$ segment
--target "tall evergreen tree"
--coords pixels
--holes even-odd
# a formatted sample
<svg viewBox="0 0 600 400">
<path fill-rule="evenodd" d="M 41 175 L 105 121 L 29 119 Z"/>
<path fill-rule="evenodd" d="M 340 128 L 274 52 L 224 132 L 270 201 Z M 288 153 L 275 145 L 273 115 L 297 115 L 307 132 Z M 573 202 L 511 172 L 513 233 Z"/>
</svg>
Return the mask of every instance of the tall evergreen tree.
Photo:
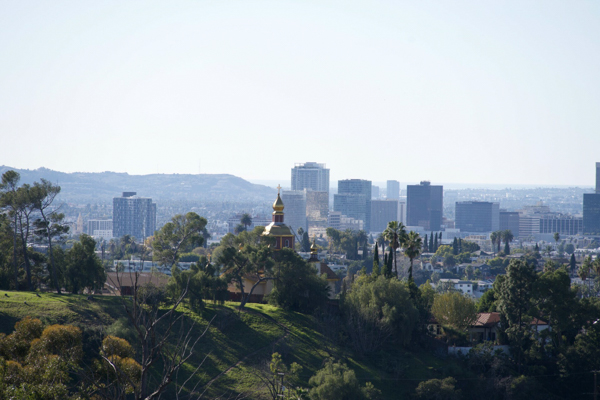
<svg viewBox="0 0 600 400">
<path fill-rule="evenodd" d="M 458 241 L 458 254 L 462 253 L 463 252 L 462 245 L 462 238 L 459 238 Z"/>
<path fill-rule="evenodd" d="M 436 250 L 434 246 L 434 241 L 433 237 L 434 235 L 432 231 L 429 238 L 429 243 L 428 247 L 430 252 L 435 253 Z"/>
<path fill-rule="evenodd" d="M 426 233 L 423 242 L 423 252 L 426 253 L 427 253 L 429 249 L 428 248 L 428 236 Z"/>
<path fill-rule="evenodd" d="M 505 255 L 510 255 L 510 246 L 508 241 L 505 242 L 504 251 Z"/>
<path fill-rule="evenodd" d="M 569 264 L 571 272 L 572 274 L 575 271 L 576 267 L 576 260 L 574 254 L 575 253 L 571 254 L 570 260 Z"/>
<path fill-rule="evenodd" d="M 376 277 L 380 274 L 379 259 L 378 245 L 376 243 L 375 246 L 373 260 L 373 268 L 372 275 Z"/>
<path fill-rule="evenodd" d="M 436 252 L 438 248 L 438 237 L 436 233 L 434 242 L 433 246 L 433 248 L 432 252 Z"/>
<path fill-rule="evenodd" d="M 456 237 L 455 236 L 453 242 L 452 246 L 453 250 L 453 255 L 458 255 L 458 241 Z"/>
</svg>

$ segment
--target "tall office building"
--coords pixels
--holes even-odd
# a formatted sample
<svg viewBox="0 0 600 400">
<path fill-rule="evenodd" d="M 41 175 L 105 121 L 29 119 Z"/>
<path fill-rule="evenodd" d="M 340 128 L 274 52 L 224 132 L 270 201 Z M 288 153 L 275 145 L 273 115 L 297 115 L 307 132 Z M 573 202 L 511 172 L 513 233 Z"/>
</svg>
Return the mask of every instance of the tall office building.
<svg viewBox="0 0 600 400">
<path fill-rule="evenodd" d="M 511 212 L 504 210 L 500 210 L 499 215 L 499 230 L 510 230 L 515 237 L 519 237 L 520 216 L 519 212 L 513 211 L 515 212 Z"/>
<path fill-rule="evenodd" d="M 597 162 L 596 165 L 596 186 L 595 190 L 597 194 L 600 194 L 600 162 Z"/>
<path fill-rule="evenodd" d="M 596 182 L 595 193 L 588 193 L 583 195 L 583 233 L 585 234 L 600 235 L 600 163 L 596 162 Z"/>
<path fill-rule="evenodd" d="M 308 231 L 307 220 L 307 208 L 306 191 L 302 190 L 291 191 L 281 191 L 281 199 L 285 205 L 285 214 L 286 224 L 296 232 L 301 227 L 304 231 Z"/>
<path fill-rule="evenodd" d="M 135 192 L 123 192 L 122 197 L 117 197 L 113 198 L 113 236 L 118 238 L 128 234 L 139 240 L 143 240 L 146 238 L 154 235 L 156 228 L 156 204 L 152 203 L 152 199 L 139 197 Z"/>
<path fill-rule="evenodd" d="M 316 191 L 329 192 L 329 171 L 324 164 L 312 162 L 295 164 L 294 168 L 291 171 L 291 190 L 302 190 L 306 189 Z"/>
<path fill-rule="evenodd" d="M 495 231 L 499 229 L 499 203 L 486 202 L 480 201 L 464 201 L 455 203 L 455 228 L 460 229 L 461 232 L 475 232 L 473 233 L 490 232 Z"/>
<path fill-rule="evenodd" d="M 398 181 L 394 180 L 388 180 L 387 183 L 386 194 L 386 198 L 389 199 L 394 199 L 398 200 L 400 195 L 400 184 Z"/>
<path fill-rule="evenodd" d="M 371 181 L 355 179 L 343 180 L 338 181 L 338 194 L 334 194 L 334 211 L 338 211 L 347 216 L 364 222 L 364 229 L 368 232 L 370 231 L 371 209 L 371 202 L 372 186 Z"/>
<path fill-rule="evenodd" d="M 382 232 L 386 229 L 389 222 L 392 221 L 399 221 L 399 204 L 398 200 L 389 199 L 385 200 L 371 200 L 371 221 L 370 226 L 371 232 Z"/>
<path fill-rule="evenodd" d="M 379 186 L 372 185 L 372 199 L 378 199 L 380 196 L 380 190 Z"/>
<path fill-rule="evenodd" d="M 420 226 L 429 231 L 438 231 L 441 227 L 443 211 L 443 186 L 439 185 L 432 185 L 427 181 L 423 181 L 418 185 L 407 185 L 407 226 Z"/>
<path fill-rule="evenodd" d="M 306 215 L 309 227 L 314 226 L 326 227 L 329 210 L 329 194 L 326 192 L 305 190 L 306 198 Z"/>
</svg>

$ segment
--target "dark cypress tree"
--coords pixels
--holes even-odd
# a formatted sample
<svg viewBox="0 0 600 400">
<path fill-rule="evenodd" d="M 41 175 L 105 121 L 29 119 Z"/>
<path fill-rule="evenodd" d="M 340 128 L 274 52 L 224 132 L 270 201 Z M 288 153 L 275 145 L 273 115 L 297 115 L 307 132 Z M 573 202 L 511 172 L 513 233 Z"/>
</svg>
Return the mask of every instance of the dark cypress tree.
<svg viewBox="0 0 600 400">
<path fill-rule="evenodd" d="M 536 244 L 534 250 L 537 252 L 539 252 L 539 247 L 537 243 Z"/>
<path fill-rule="evenodd" d="M 462 253 L 463 252 L 462 247 L 462 238 L 459 238 L 458 241 L 458 254 Z"/>
<path fill-rule="evenodd" d="M 570 261 L 569 263 L 572 274 L 575 271 L 576 267 L 576 260 L 574 254 L 575 253 L 571 254 Z M 537 244 L 536 245 L 537 247 Z"/>
<path fill-rule="evenodd" d="M 391 253 L 390 256 L 388 258 L 388 263 L 386 267 L 386 274 L 385 274 L 387 278 L 391 278 L 393 275 L 393 261 L 394 257 L 391 256 Z"/>
<path fill-rule="evenodd" d="M 378 245 L 376 244 L 375 246 L 373 260 L 373 266 L 372 275 L 376 277 L 377 276 L 380 274 L 379 260 L 378 249 Z"/>
<path fill-rule="evenodd" d="M 442 232 L 439 232 L 439 242 L 441 246 L 442 238 Z"/>
<path fill-rule="evenodd" d="M 505 243 L 504 251 L 505 255 L 510 255 L 510 248 L 509 243 L 507 240 Z"/>
<path fill-rule="evenodd" d="M 423 241 L 423 252 L 426 253 L 428 252 L 428 238 L 426 233 Z"/>
<path fill-rule="evenodd" d="M 438 248 L 438 237 L 436 233 L 435 238 L 433 246 L 434 250 L 433 249 L 434 254 L 437 250 Z"/>
<path fill-rule="evenodd" d="M 437 250 L 435 248 L 434 245 L 434 241 L 433 236 L 434 236 L 433 232 L 431 232 L 429 240 L 429 251 L 433 253 Z"/>
<path fill-rule="evenodd" d="M 453 250 L 453 255 L 458 255 L 458 241 L 456 237 L 455 236 L 453 242 L 452 246 Z"/>
</svg>

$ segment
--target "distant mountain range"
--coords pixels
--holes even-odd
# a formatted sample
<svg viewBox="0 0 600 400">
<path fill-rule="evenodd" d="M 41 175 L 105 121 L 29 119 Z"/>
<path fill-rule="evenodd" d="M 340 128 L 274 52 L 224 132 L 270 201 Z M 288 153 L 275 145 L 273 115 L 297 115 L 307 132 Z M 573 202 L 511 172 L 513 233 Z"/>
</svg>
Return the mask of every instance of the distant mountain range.
<svg viewBox="0 0 600 400">
<path fill-rule="evenodd" d="M 64 201 L 80 201 L 87 202 L 108 201 L 126 191 L 134 191 L 140 196 L 160 200 L 183 200 L 247 202 L 256 201 L 271 201 L 276 195 L 276 190 L 267 186 L 251 183 L 241 178 L 227 174 L 166 174 L 132 175 L 114 172 L 86 173 L 82 172 L 66 173 L 43 168 L 33 170 L 12 168 L 7 166 L 0 166 L 0 175 L 9 170 L 17 171 L 21 176 L 21 183 L 32 183 L 43 178 L 62 187 L 60 198 Z"/>
</svg>

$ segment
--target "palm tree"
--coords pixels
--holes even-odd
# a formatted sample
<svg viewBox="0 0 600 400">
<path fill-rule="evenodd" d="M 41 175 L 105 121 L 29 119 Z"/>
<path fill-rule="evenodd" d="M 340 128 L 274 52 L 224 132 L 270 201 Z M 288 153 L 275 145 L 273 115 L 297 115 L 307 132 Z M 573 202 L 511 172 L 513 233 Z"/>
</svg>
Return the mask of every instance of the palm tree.
<svg viewBox="0 0 600 400">
<path fill-rule="evenodd" d="M 247 213 L 243 213 L 240 219 L 240 223 L 243 225 L 245 230 L 247 231 L 249 226 L 252 224 L 252 217 Z"/>
<path fill-rule="evenodd" d="M 577 271 L 578 275 L 582 280 L 585 284 L 585 282 L 589 276 L 590 270 L 592 266 L 592 261 L 590 256 L 586 257 L 584 261 Z"/>
<path fill-rule="evenodd" d="M 383 233 L 385 238 L 390 244 L 390 248 L 392 249 L 394 266 L 394 270 L 396 277 L 398 276 L 397 267 L 397 262 L 396 251 L 401 245 L 405 239 L 406 234 L 406 230 L 404 224 L 400 222 L 396 221 L 390 221 L 387 228 Z"/>
<path fill-rule="evenodd" d="M 492 249 L 493 253 L 495 249 L 495 245 L 499 238 L 498 236 L 498 232 L 496 231 L 495 231 L 490 234 L 490 239 L 492 243 Z"/>
<path fill-rule="evenodd" d="M 410 261 L 409 276 L 409 281 L 413 280 L 412 274 L 413 272 L 413 262 L 414 258 L 418 257 L 421 252 L 422 246 L 422 239 L 418 233 L 411 231 L 405 238 L 403 245 L 405 249 L 404 252 L 407 257 L 409 257 Z"/>
<path fill-rule="evenodd" d="M 356 239 L 359 245 L 362 246 L 363 250 L 363 259 L 365 259 L 367 255 L 368 252 L 367 247 L 368 237 L 367 233 L 363 230 L 359 230 L 356 234 Z"/>
<path fill-rule="evenodd" d="M 505 230 L 501 232 L 501 237 L 505 244 L 509 246 L 512 241 L 513 241 L 514 237 L 511 230 Z M 500 243 L 499 246 L 497 247 L 500 247 Z"/>
</svg>

